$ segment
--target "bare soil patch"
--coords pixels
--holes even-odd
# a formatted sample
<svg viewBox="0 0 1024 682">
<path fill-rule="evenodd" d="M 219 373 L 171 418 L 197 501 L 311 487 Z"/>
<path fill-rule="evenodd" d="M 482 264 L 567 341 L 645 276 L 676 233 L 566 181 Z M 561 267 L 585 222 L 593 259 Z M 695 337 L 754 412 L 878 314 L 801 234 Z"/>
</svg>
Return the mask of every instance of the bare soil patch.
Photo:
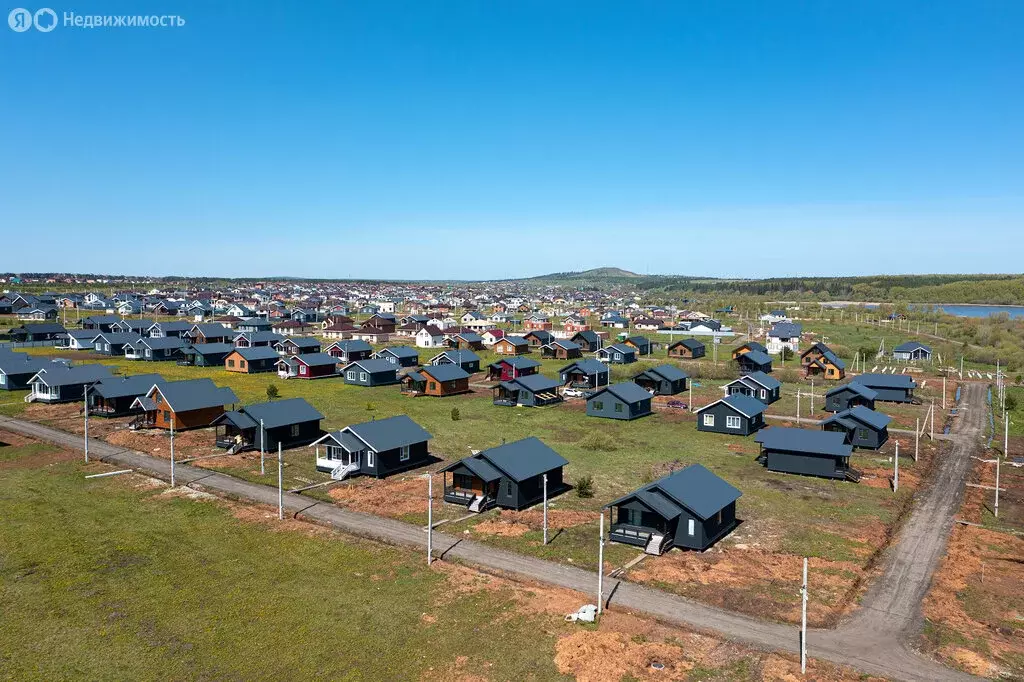
<svg viewBox="0 0 1024 682">
<path fill-rule="evenodd" d="M 340 506 L 358 511 L 397 518 L 412 514 L 424 513 L 426 507 L 425 482 L 418 478 L 398 478 L 380 479 L 358 478 L 331 488 L 328 494 Z"/>
</svg>

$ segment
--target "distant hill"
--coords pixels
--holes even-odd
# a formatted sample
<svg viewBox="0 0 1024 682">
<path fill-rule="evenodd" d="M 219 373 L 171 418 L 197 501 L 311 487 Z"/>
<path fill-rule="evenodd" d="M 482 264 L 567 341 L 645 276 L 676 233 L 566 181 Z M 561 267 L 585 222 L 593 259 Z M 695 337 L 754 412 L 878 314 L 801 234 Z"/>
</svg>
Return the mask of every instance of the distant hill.
<svg viewBox="0 0 1024 682">
<path fill-rule="evenodd" d="M 527 278 L 527 280 L 571 280 L 624 279 L 642 279 L 649 276 L 632 272 L 621 268 L 613 267 L 602 267 L 581 271 L 574 271 L 555 273 Z"/>
</svg>

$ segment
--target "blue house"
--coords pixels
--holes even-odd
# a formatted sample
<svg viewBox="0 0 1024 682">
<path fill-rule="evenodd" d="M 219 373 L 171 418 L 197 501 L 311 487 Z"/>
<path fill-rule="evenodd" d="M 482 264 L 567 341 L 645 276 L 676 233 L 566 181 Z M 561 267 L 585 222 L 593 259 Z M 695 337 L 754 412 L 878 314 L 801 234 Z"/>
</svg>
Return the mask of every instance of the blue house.
<svg viewBox="0 0 1024 682">
<path fill-rule="evenodd" d="M 930 361 L 932 357 L 932 349 L 928 346 L 919 342 L 914 341 L 910 341 L 897 346 L 893 350 L 893 357 L 895 360 L 908 362 L 917 361 Z"/>
<path fill-rule="evenodd" d="M 561 494 L 569 488 L 563 481 L 563 468 L 568 461 L 536 437 L 527 438 L 487 449 L 446 466 L 441 471 L 444 479 L 443 494 L 446 502 L 467 507 L 471 512 L 481 512 L 495 506 L 509 509 L 520 510 L 541 502 L 544 494 L 545 478 L 548 498 Z"/>
<path fill-rule="evenodd" d="M 831 388 L 826 393 L 824 410 L 837 413 L 858 405 L 873 410 L 878 396 L 877 392 L 859 383 L 852 382 Z"/>
<path fill-rule="evenodd" d="M 914 401 L 914 390 L 917 386 L 911 377 L 907 375 L 874 374 L 868 373 L 855 376 L 851 382 L 871 389 L 877 393 L 876 400 L 888 402 L 909 403 Z"/>
<path fill-rule="evenodd" d="M 570 388 L 598 388 L 609 384 L 609 370 L 606 364 L 594 359 L 581 359 L 559 369 L 559 374 L 563 385 Z"/>
<path fill-rule="evenodd" d="M 777 401 L 780 397 L 782 383 L 776 379 L 762 372 L 753 372 L 732 381 L 723 386 L 726 395 L 744 395 L 754 398 L 767 405 Z"/>
<path fill-rule="evenodd" d="M 773 427 L 762 430 L 754 439 L 761 445 L 761 453 L 758 459 L 771 471 L 813 476 L 843 480 L 859 481 L 861 473 L 849 466 L 849 460 L 852 454 L 852 446 L 846 442 L 845 434 L 836 432 L 784 427 Z"/>
<path fill-rule="evenodd" d="M 500 382 L 494 388 L 493 404 L 503 406 L 521 406 L 538 407 L 562 402 L 563 398 L 558 391 L 560 385 L 558 381 L 539 374 L 531 374 Z"/>
<path fill-rule="evenodd" d="M 624 420 L 631 420 L 652 414 L 652 395 L 634 382 L 623 382 L 617 384 L 606 386 L 593 393 L 587 398 L 586 413 L 589 416 L 610 418 Z"/>
<path fill-rule="evenodd" d="M 735 357 L 741 375 L 757 372 L 761 372 L 767 374 L 772 372 L 772 359 L 767 353 L 757 350 L 750 350 Z"/>
<path fill-rule="evenodd" d="M 600 349 L 596 353 L 596 357 L 600 360 L 612 364 L 626 364 L 636 362 L 637 358 L 637 352 L 636 348 L 621 343 L 617 343 Z"/>
<path fill-rule="evenodd" d="M 416 367 L 419 363 L 418 351 L 414 348 L 407 346 L 395 346 L 393 347 L 388 347 L 374 353 L 371 357 L 375 359 L 382 359 L 387 361 L 400 367 Z"/>
<path fill-rule="evenodd" d="M 653 395 L 660 395 L 664 396 L 677 394 L 686 390 L 689 375 L 674 365 L 664 364 L 640 372 L 633 377 L 632 381 Z"/>
<path fill-rule="evenodd" d="M 334 480 L 341 480 L 352 475 L 366 475 L 379 478 L 425 465 L 431 461 L 428 445 L 431 435 L 405 414 L 393 417 L 356 424 L 325 435 L 309 446 L 315 448 L 315 466 L 318 471 L 329 473 Z M 380 359 L 371 362 L 387 362 Z"/>
<path fill-rule="evenodd" d="M 882 447 L 888 439 L 887 429 L 892 417 L 858 405 L 823 420 L 820 425 L 824 431 L 837 431 L 845 434 L 846 442 L 857 448 L 863 448 L 876 450 Z"/>
<path fill-rule="evenodd" d="M 354 362 L 345 366 L 342 371 L 345 383 L 355 385 L 371 387 L 399 383 L 400 379 L 396 365 L 386 360 L 380 359 L 366 359 Z"/>
<path fill-rule="evenodd" d="M 726 434 L 731 434 L 745 436 L 755 432 L 765 426 L 763 414 L 766 408 L 765 404 L 754 398 L 745 395 L 738 394 L 727 396 L 702 408 L 697 411 L 698 420 L 697 425 L 698 430 Z"/>
</svg>

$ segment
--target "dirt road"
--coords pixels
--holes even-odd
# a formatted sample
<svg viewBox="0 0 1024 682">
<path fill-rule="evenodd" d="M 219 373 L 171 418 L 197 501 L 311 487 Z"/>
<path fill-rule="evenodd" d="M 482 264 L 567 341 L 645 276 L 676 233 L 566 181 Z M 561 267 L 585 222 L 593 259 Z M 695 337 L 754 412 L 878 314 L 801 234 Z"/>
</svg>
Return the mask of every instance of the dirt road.
<svg viewBox="0 0 1024 682">
<path fill-rule="evenodd" d="M 954 445 L 937 463 L 932 485 L 919 492 L 913 512 L 886 556 L 884 574 L 867 593 L 860 609 L 837 629 L 813 631 L 808 635 L 809 655 L 859 669 L 866 673 L 912 682 L 972 680 L 976 678 L 949 669 L 912 651 L 907 644 L 919 633 L 922 620 L 920 606 L 945 545 L 961 497 L 971 454 L 980 446 L 985 414 L 985 386 L 967 383 L 961 418 L 953 435 Z M 759 620 L 706 606 L 673 594 L 627 582 L 605 579 L 605 596 L 612 607 L 641 611 L 668 622 L 722 634 L 733 640 L 758 648 L 794 652 L 798 651 L 798 628 Z M 433 538 L 435 555 L 587 593 L 596 593 L 596 578 L 593 573 L 497 549 L 477 542 L 435 531 Z M 395 543 L 425 548 L 426 530 L 407 523 L 350 511 L 293 494 L 284 494 L 286 512 L 330 525 L 349 533 Z M 277 504 L 277 489 L 181 464 L 176 467 L 176 484 L 198 487 L 227 496 L 273 506 Z M 103 441 L 90 440 L 90 454 L 116 466 L 132 468 L 168 480 L 170 473 L 169 461 L 120 448 Z M 83 445 L 81 437 L 30 422 L 0 416 L 1 427 L 79 450 Z"/>
</svg>

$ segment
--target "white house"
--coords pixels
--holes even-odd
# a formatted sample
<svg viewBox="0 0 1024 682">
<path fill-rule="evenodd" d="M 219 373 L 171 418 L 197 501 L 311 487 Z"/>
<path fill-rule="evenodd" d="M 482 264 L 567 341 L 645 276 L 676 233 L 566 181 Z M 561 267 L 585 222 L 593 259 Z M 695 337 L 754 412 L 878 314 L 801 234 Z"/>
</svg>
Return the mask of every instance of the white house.
<svg viewBox="0 0 1024 682">
<path fill-rule="evenodd" d="M 485 347 L 491 347 L 499 340 L 505 337 L 505 333 L 504 330 L 498 329 L 489 329 L 481 334 L 482 341 Z"/>
<path fill-rule="evenodd" d="M 415 335 L 415 346 L 423 348 L 430 348 L 443 347 L 445 336 L 439 328 L 431 324 L 418 331 Z"/>
<path fill-rule="evenodd" d="M 784 310 L 774 310 L 760 316 L 758 320 L 770 324 L 774 324 L 778 322 L 790 322 L 791 320 Z"/>
<path fill-rule="evenodd" d="M 802 327 L 799 323 L 785 322 L 778 322 L 768 331 L 767 338 L 766 347 L 769 354 L 777 355 L 783 353 L 783 348 L 787 348 L 795 354 L 799 353 L 799 345 L 802 332 Z"/>
</svg>

